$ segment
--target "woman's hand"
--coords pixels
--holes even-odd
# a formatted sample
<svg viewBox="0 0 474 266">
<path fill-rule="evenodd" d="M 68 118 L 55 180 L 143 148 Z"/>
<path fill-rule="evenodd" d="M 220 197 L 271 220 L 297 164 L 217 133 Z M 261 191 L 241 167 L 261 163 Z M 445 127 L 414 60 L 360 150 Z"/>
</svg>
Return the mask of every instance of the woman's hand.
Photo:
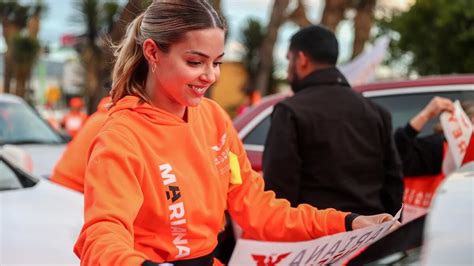
<svg viewBox="0 0 474 266">
<path fill-rule="evenodd" d="M 425 106 L 423 110 L 410 120 L 410 124 L 416 131 L 420 132 L 421 130 L 428 121 L 438 116 L 440 113 L 445 111 L 452 112 L 454 111 L 454 107 L 453 103 L 450 99 L 442 97 L 436 96 L 430 101 L 428 105 Z"/>
<path fill-rule="evenodd" d="M 355 230 L 363 228 L 369 226 L 383 223 L 384 222 L 390 221 L 395 218 L 391 215 L 386 213 L 382 213 L 384 214 L 380 214 L 367 216 L 362 215 L 355 218 L 352 223 L 352 229 Z M 390 230 L 392 231 L 396 229 L 401 226 L 400 222 L 396 221 Z"/>
</svg>

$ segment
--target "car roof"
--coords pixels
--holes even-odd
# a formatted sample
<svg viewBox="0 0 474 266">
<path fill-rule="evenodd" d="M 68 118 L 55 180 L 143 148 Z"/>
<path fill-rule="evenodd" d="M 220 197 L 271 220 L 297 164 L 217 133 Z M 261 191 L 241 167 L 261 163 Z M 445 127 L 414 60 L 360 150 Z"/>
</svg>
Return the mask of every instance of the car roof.
<svg viewBox="0 0 474 266">
<path fill-rule="evenodd" d="M 377 82 L 353 87 L 354 90 L 361 93 L 366 92 L 378 90 L 397 89 L 420 87 L 440 86 L 451 85 L 474 84 L 474 74 L 467 74 L 465 75 L 453 75 L 435 76 L 421 77 L 417 79 L 413 80 L 388 81 L 382 82 Z"/>
<path fill-rule="evenodd" d="M 249 123 L 248 122 L 258 115 L 260 114 L 266 109 L 271 107 L 282 100 L 283 99 L 289 96 L 289 94 L 287 93 L 279 93 L 281 94 L 276 94 L 270 95 L 263 97 L 261 101 L 253 107 L 249 109 L 243 114 L 237 116 L 233 121 L 234 127 L 239 131 L 245 126 Z"/>
<path fill-rule="evenodd" d="M 21 104 L 25 102 L 19 97 L 15 95 L 9 94 L 0 94 L 0 102 L 16 103 Z"/>
</svg>

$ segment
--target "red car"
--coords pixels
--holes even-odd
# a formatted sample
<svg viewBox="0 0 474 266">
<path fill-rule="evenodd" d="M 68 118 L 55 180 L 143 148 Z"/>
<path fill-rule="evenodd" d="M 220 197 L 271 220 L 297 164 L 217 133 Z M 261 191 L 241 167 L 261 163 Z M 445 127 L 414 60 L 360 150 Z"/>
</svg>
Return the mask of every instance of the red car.
<svg viewBox="0 0 474 266">
<path fill-rule="evenodd" d="M 455 100 L 474 100 L 474 75 L 455 75 L 451 76 L 445 76 L 421 78 L 416 80 L 376 83 L 355 87 L 353 89 L 389 110 L 392 115 L 393 128 L 395 129 L 404 125 L 430 101 L 432 97 L 437 96 L 446 97 Z M 262 155 L 267 134 L 271 122 L 270 117 L 274 105 L 288 96 L 280 94 L 266 97 L 257 105 L 234 119 L 234 125 L 239 133 L 240 138 L 243 140 L 248 156 L 255 170 L 261 171 L 262 167 Z M 420 134 L 422 135 L 429 134 L 433 125 L 437 121 L 431 121 Z"/>
</svg>

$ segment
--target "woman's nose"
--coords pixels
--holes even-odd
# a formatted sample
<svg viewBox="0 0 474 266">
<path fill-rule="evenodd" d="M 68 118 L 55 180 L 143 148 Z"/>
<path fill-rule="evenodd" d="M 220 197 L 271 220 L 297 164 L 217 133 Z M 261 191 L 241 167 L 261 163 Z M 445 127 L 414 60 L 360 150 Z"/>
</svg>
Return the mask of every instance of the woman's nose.
<svg viewBox="0 0 474 266">
<path fill-rule="evenodd" d="M 214 83 L 215 82 L 217 78 L 216 76 L 216 72 L 212 67 L 208 67 L 205 72 L 201 75 L 201 79 L 206 82 L 210 83 Z"/>
</svg>

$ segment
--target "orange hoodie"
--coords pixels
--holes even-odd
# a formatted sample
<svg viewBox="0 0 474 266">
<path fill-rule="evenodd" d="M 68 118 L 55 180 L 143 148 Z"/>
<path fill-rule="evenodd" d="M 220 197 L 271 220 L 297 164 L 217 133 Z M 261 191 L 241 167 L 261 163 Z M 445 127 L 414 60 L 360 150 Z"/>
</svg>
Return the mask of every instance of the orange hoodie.
<svg viewBox="0 0 474 266">
<path fill-rule="evenodd" d="M 139 104 L 138 98 L 129 95 L 119 101 L 109 112 L 109 117 L 91 147 L 85 179 L 85 223 L 73 251 L 81 258 L 82 265 L 141 265 L 146 259 L 157 262 L 171 261 L 195 258 L 210 254 L 217 244 L 217 237 L 224 219 L 224 210 L 227 209 L 235 221 L 253 238 L 272 241 L 292 241 L 307 240 L 330 234 L 345 231 L 344 219 L 347 214 L 330 209 L 318 210 L 304 204 L 292 209 L 288 201 L 276 198 L 273 192 L 264 192 L 264 183 L 260 175 L 252 170 L 241 142 L 227 115 L 216 103 L 205 98 L 198 107 L 187 108 L 187 122 L 172 114 L 145 104 Z"/>
<path fill-rule="evenodd" d="M 50 180 L 54 182 L 80 192 L 84 192 L 84 177 L 87 160 L 88 149 L 93 139 L 97 134 L 102 126 L 107 116 L 107 112 L 106 105 L 111 101 L 110 97 L 104 97 L 99 104 L 97 110 L 86 122 L 81 130 L 67 146 L 59 161 L 55 166 Z"/>
</svg>

